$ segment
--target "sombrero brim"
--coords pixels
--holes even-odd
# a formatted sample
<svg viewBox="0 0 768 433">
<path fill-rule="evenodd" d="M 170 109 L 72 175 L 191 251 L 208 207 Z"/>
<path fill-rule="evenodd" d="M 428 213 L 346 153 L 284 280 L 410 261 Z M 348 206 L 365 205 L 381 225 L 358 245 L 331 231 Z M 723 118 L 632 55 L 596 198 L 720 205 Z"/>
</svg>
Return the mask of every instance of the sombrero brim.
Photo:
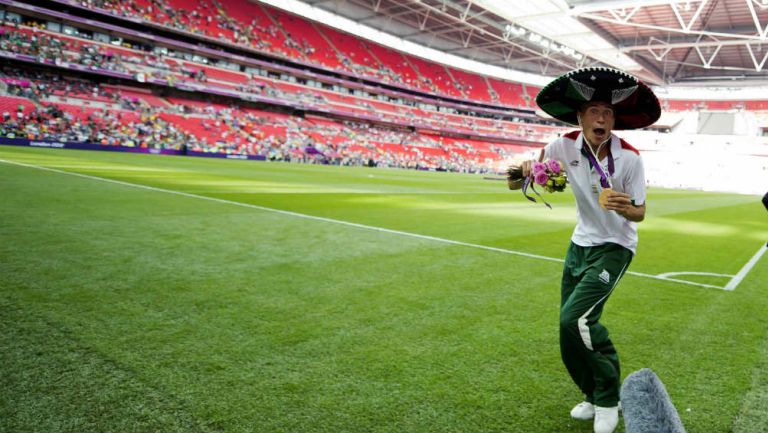
<svg viewBox="0 0 768 433">
<path fill-rule="evenodd" d="M 659 119 L 661 112 L 659 101 L 653 92 L 647 85 L 631 75 L 610 68 L 590 67 L 572 71 L 557 78 L 542 89 L 536 97 L 536 102 L 541 109 L 554 118 L 573 125 L 578 125 L 576 113 L 583 104 L 590 102 L 606 102 L 614 107 L 615 124 L 613 129 L 619 130 L 644 128 L 651 125 Z"/>
</svg>

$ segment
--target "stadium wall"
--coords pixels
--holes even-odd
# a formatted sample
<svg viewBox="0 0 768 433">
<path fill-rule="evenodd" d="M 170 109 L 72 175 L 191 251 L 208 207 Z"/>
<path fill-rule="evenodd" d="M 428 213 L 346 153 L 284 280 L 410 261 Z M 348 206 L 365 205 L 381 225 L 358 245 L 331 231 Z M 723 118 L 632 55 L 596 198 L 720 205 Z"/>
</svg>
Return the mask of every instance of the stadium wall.
<svg viewBox="0 0 768 433">
<path fill-rule="evenodd" d="M 768 185 L 768 137 L 724 135 L 683 134 L 679 133 L 666 134 L 653 131 L 616 131 L 619 135 L 641 151 L 646 170 L 647 185 L 667 188 L 712 191 L 762 195 Z"/>
</svg>

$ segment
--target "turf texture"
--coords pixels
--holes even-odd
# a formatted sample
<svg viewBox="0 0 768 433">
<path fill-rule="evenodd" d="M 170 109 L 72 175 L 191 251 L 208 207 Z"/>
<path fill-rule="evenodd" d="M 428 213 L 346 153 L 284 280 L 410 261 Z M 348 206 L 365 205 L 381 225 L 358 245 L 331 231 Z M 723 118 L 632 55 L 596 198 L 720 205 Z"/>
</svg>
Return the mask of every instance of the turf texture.
<svg viewBox="0 0 768 433">
<path fill-rule="evenodd" d="M 471 175 L 63 150 L 0 147 L 0 403 L 0 431 L 452 432 L 590 432 L 591 424 L 568 419 L 568 411 L 581 397 L 560 362 L 556 337 L 561 263 L 575 220 L 575 206 L 569 193 L 546 195 L 554 210 L 530 203 L 498 182 Z M 768 256 L 759 260 L 733 292 L 650 277 L 671 272 L 699 272 L 675 276 L 685 281 L 723 287 L 768 240 L 767 215 L 757 196 L 651 189 L 637 257 L 608 303 L 603 317 L 622 358 L 622 376 L 644 367 L 652 368 L 664 383 L 689 432 L 768 431 L 768 382 L 766 378 Z"/>
</svg>

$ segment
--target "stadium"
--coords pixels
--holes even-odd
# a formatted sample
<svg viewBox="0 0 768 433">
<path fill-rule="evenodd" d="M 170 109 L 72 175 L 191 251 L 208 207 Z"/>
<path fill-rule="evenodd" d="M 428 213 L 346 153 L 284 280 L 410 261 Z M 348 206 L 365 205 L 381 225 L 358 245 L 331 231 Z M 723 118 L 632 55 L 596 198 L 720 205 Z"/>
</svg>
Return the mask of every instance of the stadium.
<svg viewBox="0 0 768 433">
<path fill-rule="evenodd" d="M 768 188 L 768 2 L 761 0 L 27 0 L 0 0 L 0 305 L 0 432 L 592 432 L 592 423 L 572 419 L 567 413 L 584 397 L 572 383 L 560 358 L 557 325 L 563 264 L 578 215 L 572 192 L 541 193 L 534 203 L 504 182 L 508 167 L 537 157 L 545 146 L 576 129 L 538 107 L 537 96 L 555 78 L 579 68 L 618 69 L 638 78 L 658 96 L 662 116 L 648 127 L 614 132 L 637 149 L 644 162 L 648 204 L 635 257 L 606 305 L 603 319 L 620 354 L 622 379 L 646 367 L 658 375 L 686 432 L 768 432 L 767 216 L 761 200 Z M 629 407 L 615 431 L 629 432 Z"/>
</svg>

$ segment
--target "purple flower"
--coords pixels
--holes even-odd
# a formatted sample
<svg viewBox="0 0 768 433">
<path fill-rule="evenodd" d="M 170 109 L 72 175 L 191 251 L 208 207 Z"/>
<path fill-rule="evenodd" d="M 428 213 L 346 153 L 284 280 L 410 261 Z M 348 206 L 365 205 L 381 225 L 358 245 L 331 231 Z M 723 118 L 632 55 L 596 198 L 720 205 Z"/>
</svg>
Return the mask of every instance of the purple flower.
<svg viewBox="0 0 768 433">
<path fill-rule="evenodd" d="M 549 179 L 549 177 L 546 172 L 542 171 L 539 172 L 534 174 L 534 180 L 537 184 L 542 185 L 542 186 L 546 184 Z"/>
<path fill-rule="evenodd" d="M 539 162 L 534 162 L 532 169 L 534 176 L 538 175 L 539 173 L 546 172 L 547 168 L 546 164 Z"/>
<path fill-rule="evenodd" d="M 553 159 L 549 159 L 546 164 L 548 169 L 553 173 L 555 174 L 559 174 L 561 170 L 561 167 L 559 161 Z"/>
</svg>

